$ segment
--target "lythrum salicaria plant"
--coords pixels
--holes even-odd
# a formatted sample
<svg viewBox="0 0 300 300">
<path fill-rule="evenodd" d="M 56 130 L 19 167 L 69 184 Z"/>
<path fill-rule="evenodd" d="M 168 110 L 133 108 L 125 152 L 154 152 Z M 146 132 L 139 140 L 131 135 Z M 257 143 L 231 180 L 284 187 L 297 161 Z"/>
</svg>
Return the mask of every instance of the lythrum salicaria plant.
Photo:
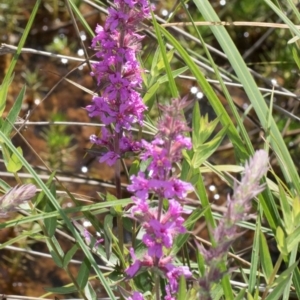
<svg viewBox="0 0 300 300">
<path fill-rule="evenodd" d="M 101 90 L 101 96 L 93 96 L 93 103 L 87 107 L 90 117 L 99 117 L 101 121 L 106 127 L 103 128 L 101 138 L 94 135 L 90 138 L 92 143 L 104 148 L 103 153 L 100 157 L 100 162 L 105 162 L 112 167 L 122 156 L 125 152 L 137 150 L 138 145 L 134 141 L 130 132 L 131 126 L 136 123 L 142 124 L 143 114 L 146 108 L 138 91 L 141 87 L 141 69 L 136 57 L 137 52 L 140 50 L 140 42 L 143 37 L 136 32 L 141 21 L 145 18 L 149 16 L 150 9 L 147 0 L 114 0 L 115 8 L 109 8 L 107 18 L 104 27 L 98 25 L 96 29 L 96 35 L 92 42 L 92 48 L 97 51 L 96 56 L 99 61 L 92 65 L 94 69 L 92 75 L 95 76 L 98 85 Z"/>
<path fill-rule="evenodd" d="M 98 85 L 101 91 L 101 95 L 93 97 L 93 103 L 87 107 L 90 117 L 99 117 L 101 122 L 105 125 L 101 132 L 101 138 L 93 134 L 90 138 L 91 142 L 101 148 L 102 153 L 98 161 L 107 163 L 110 166 L 115 166 L 115 175 L 116 195 L 119 200 L 121 197 L 121 181 L 120 177 L 121 169 L 121 164 L 120 160 L 126 152 L 139 151 L 139 144 L 134 140 L 130 131 L 132 125 L 137 123 L 141 125 L 143 118 L 143 113 L 146 109 L 139 92 L 142 83 L 140 66 L 137 60 L 137 53 L 140 49 L 140 42 L 143 37 L 137 33 L 142 20 L 150 15 L 150 8 L 147 0 L 114 0 L 115 8 L 108 8 L 108 16 L 103 27 L 98 25 L 96 29 L 96 35 L 92 42 L 92 48 L 97 51 L 96 55 L 98 62 L 93 65 L 94 70 L 92 74 L 96 79 Z M 118 229 L 119 247 L 123 253 L 123 227 L 121 215 L 117 217 Z"/>
<path fill-rule="evenodd" d="M 148 248 L 143 257 L 137 259 L 132 248 L 131 253 L 133 263 L 125 272 L 132 278 L 139 272 L 152 270 L 151 271 L 155 280 L 155 291 L 156 299 L 160 299 L 160 282 L 161 278 L 166 279 L 165 291 L 164 292 L 166 300 L 176 299 L 175 296 L 178 291 L 178 285 L 179 277 L 183 275 L 187 278 L 193 276 L 187 266 L 175 266 L 173 259 L 169 254 L 173 246 L 175 237 L 179 234 L 185 233 L 184 220 L 183 216 L 184 212 L 183 206 L 188 192 L 194 190 L 191 184 L 178 179 L 173 171 L 174 164 L 180 162 L 182 158 L 182 150 L 192 148 L 191 139 L 184 135 L 189 131 L 182 114 L 182 110 L 187 104 L 185 100 L 174 99 L 171 105 L 159 106 L 163 113 L 161 119 L 158 123 L 158 132 L 153 141 L 149 142 L 142 140 L 141 142 L 143 149 L 141 156 L 140 154 L 141 161 L 148 162 L 147 172 L 140 171 L 138 174 L 131 177 L 132 184 L 127 189 L 135 194 L 132 199 L 135 204 L 131 210 L 131 217 L 139 222 L 143 231 L 142 243 Z M 143 300 L 141 293 L 139 298 Z"/>
<path fill-rule="evenodd" d="M 176 237 L 186 232 L 183 215 L 187 212 L 184 207 L 187 194 L 194 189 L 192 185 L 179 179 L 174 167 L 182 158 L 182 151 L 192 149 L 191 140 L 188 136 L 189 129 L 186 124 L 182 112 L 187 103 L 185 99 L 173 99 L 171 105 L 159 105 L 162 115 L 158 123 L 158 132 L 152 141 L 134 141 L 130 128 L 135 124 L 143 125 L 143 114 L 146 109 L 139 92 L 142 83 L 140 66 L 135 55 L 140 49 L 140 42 L 143 37 L 137 33 L 141 21 L 149 15 L 150 9 L 148 1 L 114 0 L 115 8 L 108 8 L 108 16 L 104 26 L 97 25 L 96 34 L 91 47 L 97 51 L 96 56 L 99 61 L 93 65 L 93 74 L 101 91 L 100 95 L 94 96 L 92 104 L 87 107 L 90 117 L 99 117 L 104 126 L 99 137 L 92 135 L 91 142 L 101 147 L 102 151 L 99 161 L 115 167 L 117 197 L 120 198 L 120 160 L 127 151 L 140 152 L 140 159 L 146 167 L 130 178 L 128 189 L 133 195 L 132 200 L 134 204 L 126 214 L 138 223 L 142 242 L 146 250 L 137 256 L 134 249 L 130 249 L 132 263 L 125 271 L 127 280 L 147 271 L 153 278 L 153 290 L 149 292 L 157 299 L 173 300 L 177 299 L 180 276 L 194 280 L 190 269 L 186 266 L 178 266 L 170 254 Z M 213 231 L 214 245 L 209 251 L 202 246 L 198 247 L 204 258 L 208 269 L 203 277 L 198 280 L 200 288 L 199 293 L 200 299 L 211 299 L 210 290 L 213 283 L 221 279 L 224 273 L 220 266 L 225 259 L 231 245 L 238 236 L 237 222 L 246 220 L 251 207 L 250 200 L 263 190 L 263 186 L 259 185 L 259 181 L 267 170 L 267 153 L 261 150 L 257 152 L 245 167 L 245 171 L 240 184 L 236 184 L 232 198 L 228 198 L 228 208 L 224 217 Z M 138 300 L 144 299 L 143 291 L 135 291 L 126 296 L 127 299 Z"/>
<path fill-rule="evenodd" d="M 97 36 L 93 39 L 92 46 L 97 52 L 98 63 L 93 65 L 94 70 L 92 75 L 96 77 L 98 85 L 102 88 L 102 95 L 93 97 L 93 104 L 87 107 L 90 117 L 97 116 L 106 126 L 102 131 L 101 137 L 91 136 L 91 142 L 105 149 L 100 158 L 100 162 L 105 162 L 109 165 L 119 164 L 119 160 L 125 152 L 138 150 L 142 151 L 141 160 L 146 161 L 151 160 L 147 168 L 147 173 L 141 172 L 131 177 L 132 183 L 127 190 L 134 193 L 133 200 L 135 204 L 131 211 L 131 217 L 139 222 L 145 232 L 142 241 L 148 250 L 142 259 L 136 259 L 133 248 L 130 253 L 134 261 L 126 271 L 129 277 L 133 277 L 136 273 L 141 272 L 143 266 L 150 267 L 155 278 L 156 298 L 160 298 L 160 286 L 159 282 L 161 276 L 167 279 L 166 299 L 173 299 L 172 295 L 176 294 L 178 289 L 178 280 L 181 275 L 190 277 L 191 273 L 187 267 L 178 267 L 173 264 L 173 258 L 166 254 L 170 252 L 175 237 L 180 233 L 185 233 L 182 205 L 187 193 L 193 189 L 192 185 L 176 178 L 172 171 L 174 164 L 180 161 L 182 149 L 191 149 L 191 139 L 185 136 L 188 129 L 180 113 L 186 104 L 185 100 L 175 99 L 170 106 L 159 106 L 163 112 L 163 116 L 158 126 L 158 133 L 152 142 L 143 141 L 139 142 L 133 141 L 130 131 L 131 127 L 134 123 L 142 124 L 143 114 L 146 108 L 137 89 L 141 88 L 141 70 L 136 58 L 136 53 L 140 48 L 139 42 L 143 38 L 135 32 L 140 22 L 149 15 L 148 1 L 125 1 L 115 1 L 116 8 L 108 9 L 109 14 L 104 27 L 98 25 L 96 31 Z M 141 293 L 135 292 L 132 299 L 142 299 Z M 167 209 L 163 208 L 163 200 L 167 200 Z M 150 194 L 155 197 L 153 201 L 148 200 Z M 117 176 L 120 171 L 116 171 Z"/>
</svg>

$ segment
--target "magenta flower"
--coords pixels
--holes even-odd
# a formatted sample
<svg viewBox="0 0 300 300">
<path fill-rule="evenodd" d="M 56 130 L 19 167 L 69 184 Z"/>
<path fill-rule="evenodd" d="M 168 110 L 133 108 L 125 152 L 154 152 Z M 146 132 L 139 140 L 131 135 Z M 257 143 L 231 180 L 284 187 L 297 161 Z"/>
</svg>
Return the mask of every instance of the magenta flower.
<svg viewBox="0 0 300 300">
<path fill-rule="evenodd" d="M 99 159 L 99 162 L 103 163 L 104 162 L 105 162 L 110 166 L 114 165 L 118 158 L 119 160 L 120 156 L 115 153 L 116 152 L 110 151 L 106 153 Z"/>
<path fill-rule="evenodd" d="M 144 298 L 142 294 L 138 292 L 135 291 L 132 296 L 132 297 L 127 298 L 127 300 L 144 300 Z"/>
<path fill-rule="evenodd" d="M 175 267 L 166 274 L 166 276 L 167 276 L 171 293 L 176 293 L 178 289 L 178 281 L 180 276 L 184 275 L 185 278 L 189 278 L 192 277 L 192 273 L 190 272 L 189 268 L 185 266 L 180 266 L 182 267 Z"/>
<path fill-rule="evenodd" d="M 124 271 L 131 277 L 133 277 L 140 269 L 142 267 L 150 268 L 153 267 L 154 263 L 152 257 L 151 258 L 148 254 L 144 255 L 143 260 L 141 260 L 137 259 L 136 254 L 135 256 L 134 250 L 132 247 L 130 250 L 130 254 L 133 261 L 133 264 Z"/>
<path fill-rule="evenodd" d="M 173 198 L 184 199 L 187 195 L 188 192 L 193 190 L 193 186 L 190 183 L 182 181 L 178 179 L 174 178 L 173 177 L 170 181 L 170 188 L 166 189 L 164 195 L 164 197 L 169 198 Z"/>
<path fill-rule="evenodd" d="M 158 258 L 161 258 L 163 254 L 163 246 L 167 248 L 171 248 L 173 241 L 173 236 L 176 232 L 176 230 L 173 226 L 173 222 L 163 224 L 159 221 L 155 219 L 153 219 L 143 226 L 147 227 L 146 232 L 148 232 L 144 235 L 142 240 L 144 243 L 148 248 L 148 253 L 150 256 L 154 256 Z"/>
<path fill-rule="evenodd" d="M 127 187 L 128 191 L 133 192 L 135 193 L 136 197 L 143 199 L 147 199 L 149 194 L 149 188 L 150 190 L 149 184 L 149 180 L 145 178 L 145 174 L 143 172 L 139 172 L 137 176 L 133 175 L 131 176 L 131 180 L 132 184 Z"/>
</svg>

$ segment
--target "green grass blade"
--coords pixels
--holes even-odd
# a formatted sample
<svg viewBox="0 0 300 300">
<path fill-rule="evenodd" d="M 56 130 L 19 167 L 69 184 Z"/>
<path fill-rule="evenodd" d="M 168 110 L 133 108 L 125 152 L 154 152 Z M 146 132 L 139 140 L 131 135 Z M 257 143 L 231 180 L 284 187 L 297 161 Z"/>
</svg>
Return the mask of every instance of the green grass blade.
<svg viewBox="0 0 300 300">
<path fill-rule="evenodd" d="M 71 0 L 67 0 L 69 3 L 74 13 L 79 20 L 82 25 L 83 26 L 90 36 L 90 37 L 94 37 L 94 33 L 92 29 L 90 27 L 85 19 L 82 15 L 81 13 L 74 2 Z"/>
<path fill-rule="evenodd" d="M 167 55 L 164 42 L 163 41 L 159 27 L 152 11 L 151 10 L 153 24 L 160 49 L 164 64 L 167 75 L 172 97 L 176 98 L 179 94 L 176 85 L 167 56 Z"/>
<path fill-rule="evenodd" d="M 126 206 L 132 202 L 133 201 L 129 198 L 125 199 L 118 199 L 120 200 L 109 202 L 111 203 L 105 202 L 83 206 L 79 206 L 65 209 L 63 210 L 65 214 L 72 214 L 80 212 L 93 212 L 93 214 L 98 214 L 106 212 L 108 212 L 110 207 L 114 207 L 115 205 L 119 205 Z M 53 212 L 45 213 L 40 213 L 37 215 L 31 215 L 27 217 L 23 217 L 18 219 L 10 220 L 6 222 L 0 223 L 0 229 L 5 228 L 12 227 L 16 225 L 16 223 L 19 225 L 29 223 L 40 220 L 43 220 L 49 218 L 61 216 L 60 215 L 58 211 L 51 211 Z M 10 188 L 6 189 L 7 190 Z"/>
<path fill-rule="evenodd" d="M 300 275 L 299 268 L 295 268 L 293 275 L 293 282 L 296 292 L 296 293 L 298 297 L 299 300 L 300 298 Z"/>
<path fill-rule="evenodd" d="M 261 229 L 261 225 L 260 218 L 257 218 L 255 233 L 253 241 L 253 249 L 251 259 L 251 265 L 249 277 L 249 287 L 248 289 L 249 293 L 253 295 L 255 288 L 256 283 L 257 285 L 257 273 L 259 257 L 259 238 Z"/>
<path fill-rule="evenodd" d="M 21 38 L 16 51 L 11 62 L 7 72 L 3 80 L 3 83 L 0 89 L 0 116 L 2 116 L 2 114 L 5 108 L 6 98 L 9 83 L 11 79 L 13 70 L 17 62 L 19 56 L 24 45 L 28 35 L 31 28 L 39 6 L 41 2 L 41 0 L 37 0 L 31 13 L 27 24 L 21 36 Z"/>
<path fill-rule="evenodd" d="M 84 260 L 82 263 L 78 272 L 77 282 L 79 286 L 82 290 L 84 289 L 88 282 L 91 265 L 89 260 L 85 259 Z"/>
<path fill-rule="evenodd" d="M 293 277 L 291 276 L 286 284 L 283 294 L 283 296 L 282 300 L 288 300 L 290 297 L 290 290 L 292 282 Z M 298 251 L 298 247 L 295 247 L 292 251 L 290 255 L 289 262 L 289 266 L 295 264 L 297 256 Z"/>
<path fill-rule="evenodd" d="M 65 286 L 63 287 L 53 287 L 55 288 L 49 287 L 50 288 L 46 287 L 44 289 L 48 292 L 50 292 L 56 294 L 70 294 L 76 292 L 77 292 L 77 288 L 74 286 Z"/>
<path fill-rule="evenodd" d="M 280 18 L 283 22 L 287 24 L 293 33 L 300 38 L 300 32 L 297 28 L 287 16 L 287 15 L 278 8 L 274 3 L 269 0 L 264 0 L 270 7 Z M 299 15 L 298 13 L 297 16 Z"/>
<path fill-rule="evenodd" d="M 53 237 L 55 233 L 57 225 L 57 217 L 52 217 L 44 220 L 45 228 L 49 237 Z M 45 207 L 45 212 L 50 212 L 54 210 L 55 212 L 55 209 L 51 203 L 47 201 Z M 51 184 L 50 189 L 50 191 L 56 199 L 56 189 L 55 184 Z"/>
<path fill-rule="evenodd" d="M 231 65 L 235 71 L 247 94 L 264 129 L 268 129 L 267 125 L 268 108 L 259 90 L 244 61 L 229 35 L 223 26 L 212 26 L 211 29 L 223 50 L 227 56 Z M 283 139 L 275 121 L 271 118 L 270 126 L 271 144 L 278 157 L 279 163 L 284 174 L 286 180 L 291 186 L 294 195 L 300 194 L 300 183 L 299 176 Z M 206 20 L 220 22 L 218 16 L 212 7 L 208 0 L 194 0 L 194 2 L 201 13 Z M 268 0 L 264 0 L 269 2 Z"/>
</svg>

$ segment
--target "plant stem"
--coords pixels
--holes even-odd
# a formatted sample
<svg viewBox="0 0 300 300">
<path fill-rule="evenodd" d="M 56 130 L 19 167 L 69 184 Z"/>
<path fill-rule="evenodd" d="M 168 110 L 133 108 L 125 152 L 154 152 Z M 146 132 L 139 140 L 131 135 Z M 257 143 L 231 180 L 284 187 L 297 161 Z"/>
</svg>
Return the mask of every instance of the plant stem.
<svg viewBox="0 0 300 300">
<path fill-rule="evenodd" d="M 121 163 L 120 159 L 118 159 L 115 164 L 115 179 L 116 191 L 116 195 L 117 199 L 121 199 L 122 197 L 121 184 L 121 177 L 120 179 L 121 173 Z M 122 216 L 118 212 L 117 221 L 119 247 L 122 254 L 124 254 L 124 242 L 123 227 L 123 223 Z M 122 132 L 120 132 L 116 135 L 115 146 L 115 153 L 119 155 L 120 153 L 119 142 L 120 144 L 120 139 Z"/>
</svg>

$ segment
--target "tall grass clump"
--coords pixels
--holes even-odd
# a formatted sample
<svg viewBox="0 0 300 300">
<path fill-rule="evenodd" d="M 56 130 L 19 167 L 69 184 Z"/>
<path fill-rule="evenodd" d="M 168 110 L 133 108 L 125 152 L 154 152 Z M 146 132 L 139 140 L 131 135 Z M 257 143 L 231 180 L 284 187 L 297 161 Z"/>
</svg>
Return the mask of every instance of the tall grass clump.
<svg viewBox="0 0 300 300">
<path fill-rule="evenodd" d="M 278 5 L 266 0 L 256 8 L 247 0 L 247 5 L 231 5 L 221 2 L 202 0 L 155 3 L 146 0 L 82 1 L 67 0 L 63 2 L 53 1 L 47 4 L 37 0 L 32 7 L 17 47 L 2 43 L 0 53 L 11 58 L 0 87 L 0 143 L 2 155 L 0 210 L 0 249 L 4 258 L 18 250 L 16 258 L 3 262 L 8 274 L 20 274 L 23 251 L 29 255 L 46 257 L 64 276 L 63 283 L 42 284 L 43 292 L 38 294 L 12 289 L 20 297 L 64 297 L 86 299 L 170 300 L 295 299 L 300 299 L 300 276 L 298 262 L 300 208 L 299 153 L 298 139 L 294 137 L 299 131 L 298 105 L 299 97 L 281 84 L 295 80 L 300 64 L 298 53 L 300 33 L 297 24 L 300 18 L 297 6 L 291 1 Z M 36 32 L 36 19 L 40 20 L 44 8 L 55 18 L 69 16 L 76 41 L 69 50 L 79 47 L 84 58 L 53 53 L 48 40 L 44 51 L 23 48 Z M 48 91 L 43 99 L 33 99 L 33 109 L 24 117 L 22 111 L 27 104 L 26 87 L 15 93 L 19 86 L 15 83 L 31 71 L 20 71 L 20 56 L 27 63 L 26 53 L 51 59 L 49 69 L 56 65 L 59 72 L 65 72 Z M 290 52 L 289 69 L 278 70 L 277 81 L 272 79 L 265 61 L 252 67 L 246 64 L 249 57 L 269 37 L 283 57 Z M 254 28 L 257 33 L 261 27 L 271 27 L 246 52 L 236 39 L 244 25 Z M 79 108 L 74 100 L 64 104 L 55 93 L 62 90 L 76 100 L 77 94 L 65 92 L 67 88 L 74 88 L 85 97 Z M 41 78 L 45 83 L 51 79 L 59 74 L 47 69 Z M 96 12 L 101 14 L 92 30 L 88 17 Z M 48 113 L 51 94 L 58 108 Z M 227 18 L 233 13 L 246 19 L 232 22 Z M 278 27 L 285 42 L 271 36 Z M 88 164 L 85 157 L 96 152 L 96 160 Z M 246 17 L 254 18 L 258 11 L 262 12 L 259 23 Z M 281 97 L 287 97 L 291 110 L 281 102 Z M 48 121 L 36 121 L 40 115 L 49 117 Z M 80 118 L 91 119 L 93 123 L 81 122 Z M 38 141 L 39 137 L 43 138 L 44 151 Z M 263 58 L 276 55 L 270 51 Z M 84 13 L 88 6 L 93 13 Z M 10 297 L 14 292 L 3 291 Z M 59 35 L 65 41 L 72 39 Z M 64 67 L 57 63 L 61 58 Z M 40 131 L 38 126 L 48 126 Z"/>
</svg>

